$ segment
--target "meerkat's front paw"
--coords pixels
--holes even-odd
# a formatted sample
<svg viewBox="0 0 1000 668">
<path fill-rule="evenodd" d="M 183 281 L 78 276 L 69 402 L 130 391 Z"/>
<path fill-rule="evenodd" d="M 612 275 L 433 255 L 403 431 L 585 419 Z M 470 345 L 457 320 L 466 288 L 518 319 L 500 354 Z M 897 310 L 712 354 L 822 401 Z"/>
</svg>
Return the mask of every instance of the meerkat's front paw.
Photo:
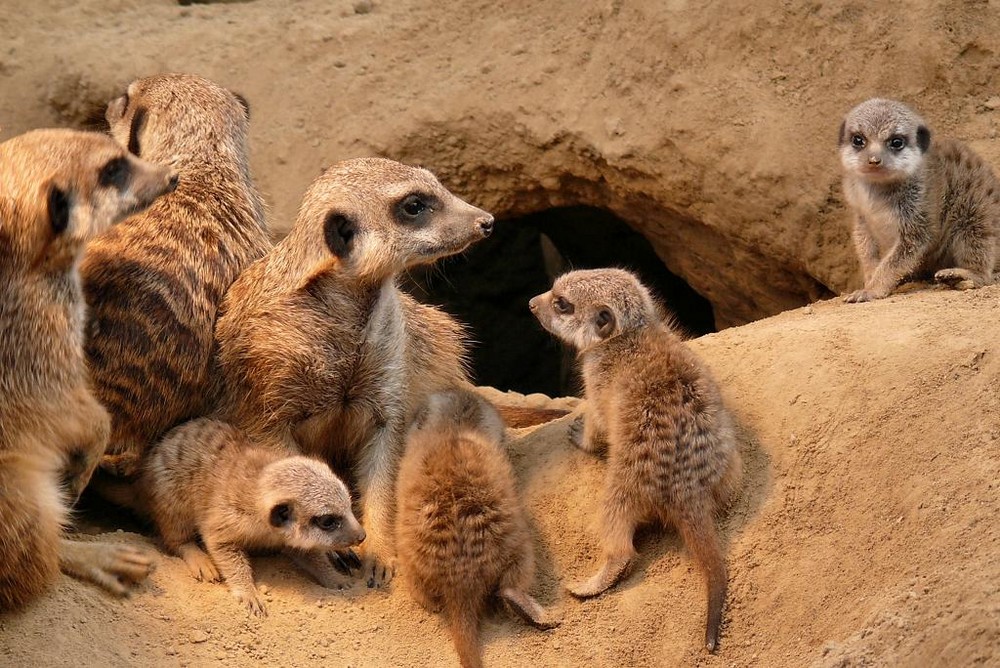
<svg viewBox="0 0 1000 668">
<path fill-rule="evenodd" d="M 77 579 L 99 585 L 111 593 L 120 596 L 127 596 L 130 592 L 130 586 L 145 580 L 155 568 L 155 559 L 146 551 L 129 545 L 74 541 L 63 538 L 60 551 L 60 566 L 62 571 L 68 575 Z"/>
<path fill-rule="evenodd" d="M 959 268 L 948 268 L 937 271 L 934 275 L 935 282 L 945 285 L 953 289 L 960 290 L 965 290 L 972 289 L 977 287 L 977 282 L 972 273 L 967 270 Z"/>
<path fill-rule="evenodd" d="M 869 289 L 861 289 L 853 292 L 845 297 L 844 301 L 848 303 L 861 303 L 876 300 L 884 297 L 885 295 Z"/>
<path fill-rule="evenodd" d="M 112 454 L 108 453 L 104 454 L 100 462 L 100 467 L 104 470 L 113 475 L 122 478 L 131 478 L 138 474 L 141 466 L 141 459 L 138 453 L 132 451 L 128 451 L 120 454 Z"/>
<path fill-rule="evenodd" d="M 361 553 L 360 558 L 361 563 L 360 576 L 369 588 L 376 588 L 388 585 L 395 575 L 396 567 L 396 560 L 393 554 L 381 554 L 374 549 L 367 549 L 363 545 L 357 548 Z"/>
<path fill-rule="evenodd" d="M 264 603 L 260 599 L 256 587 L 252 586 L 251 590 L 242 588 L 232 590 L 234 597 L 243 604 L 250 615 L 257 618 L 265 618 L 268 614 L 267 609 Z"/>
<path fill-rule="evenodd" d="M 210 556 L 193 543 L 188 543 L 178 548 L 178 553 L 187 566 L 189 571 L 196 580 L 208 582 L 218 582 L 222 580 L 221 576 Z"/>
</svg>

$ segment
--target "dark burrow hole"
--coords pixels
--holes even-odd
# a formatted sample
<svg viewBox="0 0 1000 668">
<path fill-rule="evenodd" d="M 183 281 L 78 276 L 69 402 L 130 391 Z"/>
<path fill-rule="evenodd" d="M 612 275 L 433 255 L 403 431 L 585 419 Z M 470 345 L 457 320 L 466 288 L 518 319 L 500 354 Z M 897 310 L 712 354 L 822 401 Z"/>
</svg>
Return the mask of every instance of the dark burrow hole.
<svg viewBox="0 0 1000 668">
<path fill-rule="evenodd" d="M 647 239 L 609 211 L 585 205 L 548 209 L 519 218 L 499 220 L 492 236 L 460 256 L 443 260 L 435 267 L 412 272 L 402 284 L 420 300 L 440 306 L 468 325 L 474 343 L 472 353 L 473 370 L 477 383 L 525 393 L 540 392 L 552 396 L 579 394 L 582 389 L 574 369 L 573 355 L 541 328 L 526 306 L 530 297 L 549 290 L 553 277 L 571 269 L 618 267 L 633 270 L 673 314 L 678 327 L 687 335 L 696 336 L 715 331 L 712 305 L 681 278 L 668 271 Z"/>
</svg>

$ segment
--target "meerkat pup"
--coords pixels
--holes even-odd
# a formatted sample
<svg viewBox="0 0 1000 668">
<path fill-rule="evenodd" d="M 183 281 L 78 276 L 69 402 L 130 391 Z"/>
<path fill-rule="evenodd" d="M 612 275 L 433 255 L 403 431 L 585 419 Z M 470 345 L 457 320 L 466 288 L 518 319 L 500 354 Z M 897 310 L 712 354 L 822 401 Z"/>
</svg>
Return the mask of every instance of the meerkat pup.
<svg viewBox="0 0 1000 668">
<path fill-rule="evenodd" d="M 271 247 L 264 223 L 264 206 L 249 172 L 247 148 L 248 112 L 244 102 L 220 86 L 194 75 L 168 74 L 133 81 L 123 96 L 109 103 L 106 114 L 112 136 L 135 155 L 174 168 L 181 178 L 177 189 L 144 212 L 123 222 L 89 244 L 81 269 L 89 311 L 86 351 L 98 398 L 111 414 L 112 428 L 108 452 L 101 466 L 120 476 L 134 475 L 145 451 L 176 424 L 208 413 L 214 404 L 212 353 L 216 312 L 227 288 L 241 271 Z"/>
<path fill-rule="evenodd" d="M 602 568 L 591 578 L 568 589 L 579 598 L 594 597 L 617 583 L 634 559 L 633 535 L 638 524 L 652 522 L 674 525 L 707 577 L 708 603 L 706 646 L 712 652 L 717 646 L 727 586 L 727 570 L 715 522 L 716 512 L 725 504 L 739 481 L 743 464 L 735 441 L 733 420 L 723 404 L 717 386 L 704 365 L 669 327 L 647 289 L 630 273 L 619 268 L 568 272 L 556 280 L 551 291 L 530 299 L 531 310 L 545 329 L 577 349 L 582 366 L 586 398 L 585 414 L 570 433 L 575 444 L 588 453 L 608 448 L 608 463 L 601 515 L 601 540 L 604 554 Z"/>
<path fill-rule="evenodd" d="M 933 275 L 935 281 L 959 289 L 977 288 L 993 282 L 993 273 L 998 267 L 997 243 L 1000 232 L 1000 183 L 989 166 L 966 145 L 947 139 L 931 141 L 931 134 L 921 117 L 901 102 L 872 98 L 849 111 L 840 128 L 840 156 L 844 171 L 843 184 L 845 198 L 855 214 L 853 236 L 864 277 L 864 287 L 845 297 L 846 302 L 863 302 L 886 297 L 903 279 Z"/>
<path fill-rule="evenodd" d="M 328 465 L 316 459 L 292 455 L 279 444 L 254 444 L 239 430 L 223 422 L 203 417 L 179 426 L 167 434 L 149 456 L 139 482 L 145 509 L 154 521 L 168 550 L 182 558 L 196 579 L 214 581 L 224 579 L 233 595 L 255 616 L 266 616 L 266 608 L 258 596 L 247 551 L 283 549 L 299 566 L 326 587 L 342 588 L 352 581 L 335 570 L 327 554 L 336 550 L 344 550 L 365 541 L 365 533 L 352 513 L 350 492 Z M 203 541 L 207 554 L 194 542 L 198 536 Z"/>
<path fill-rule="evenodd" d="M 479 645 L 479 620 L 492 596 L 498 596 L 525 620 L 541 629 L 551 629 L 559 623 L 548 618 L 541 606 L 526 592 L 534 577 L 534 558 L 531 535 L 515 489 L 513 470 L 503 449 L 504 422 L 492 404 L 468 390 L 455 390 L 432 394 L 409 430 L 397 484 L 397 536 L 400 564 L 415 599 L 428 609 L 447 612 L 455 645 L 463 668 L 482 666 Z"/>
<path fill-rule="evenodd" d="M 70 503 L 86 485 L 107 444 L 109 416 L 93 396 L 88 381 L 83 350 L 85 306 L 77 264 L 86 240 L 115 222 L 150 205 L 158 197 L 176 188 L 175 173 L 129 155 L 110 139 L 98 134 L 59 130 L 29 132 L 0 144 L 0 611 L 24 605 L 53 582 L 60 568 L 71 576 L 96 583 L 116 594 L 126 595 L 129 584 L 143 580 L 151 570 L 152 560 L 142 551 L 123 545 L 69 541 L 62 536 Z M 59 482 L 65 474 L 68 489 Z"/>
<path fill-rule="evenodd" d="M 416 302 L 397 287 L 396 278 L 402 270 L 460 252 L 492 233 L 493 216 L 455 197 L 428 171 L 384 159 L 367 158 L 344 161 L 331 167 L 308 188 L 296 223 L 289 235 L 237 279 L 225 298 L 215 332 L 226 388 L 219 415 L 254 438 L 273 439 L 291 444 L 303 452 L 350 467 L 359 492 L 362 518 L 369 538 L 362 548 L 362 573 L 371 587 L 390 581 L 394 571 L 393 537 L 395 477 L 407 421 L 430 392 L 467 383 L 462 327 L 441 311 Z"/>
</svg>

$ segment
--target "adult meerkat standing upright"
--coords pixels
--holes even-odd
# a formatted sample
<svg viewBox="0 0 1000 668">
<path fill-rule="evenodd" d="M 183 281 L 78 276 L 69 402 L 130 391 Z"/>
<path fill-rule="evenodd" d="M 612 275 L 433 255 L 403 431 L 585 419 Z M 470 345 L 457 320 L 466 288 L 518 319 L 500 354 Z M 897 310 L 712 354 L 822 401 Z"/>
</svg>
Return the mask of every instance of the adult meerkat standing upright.
<svg viewBox="0 0 1000 668">
<path fill-rule="evenodd" d="M 365 532 L 353 515 L 348 487 L 321 460 L 290 454 L 278 444 L 253 443 L 240 430 L 220 421 L 204 418 L 188 422 L 169 432 L 148 456 L 138 483 L 146 508 L 169 550 L 183 559 L 196 579 L 224 580 L 232 593 L 255 616 L 266 616 L 266 608 L 257 594 L 247 550 L 283 549 L 295 562 L 325 586 L 335 588 L 348 585 L 348 580 L 335 570 L 327 554 L 356 545 L 365 540 Z M 194 542 L 200 535 L 208 554 Z"/>
<path fill-rule="evenodd" d="M 463 329 L 442 311 L 418 303 L 396 287 L 397 273 L 461 251 L 492 233 L 494 217 L 450 194 L 430 172 L 384 159 L 369 158 L 344 161 L 331 167 L 312 184 L 305 195 L 296 224 L 284 240 L 242 274 L 227 293 L 216 329 L 219 357 L 227 388 L 219 415 L 255 438 L 274 438 L 298 446 L 301 451 L 351 466 L 361 498 L 362 519 L 369 538 L 363 546 L 363 573 L 371 587 L 389 580 L 393 574 L 394 481 L 408 417 L 413 415 L 423 398 L 434 390 L 465 384 Z"/>
<path fill-rule="evenodd" d="M 116 594 L 125 595 L 129 582 L 138 582 L 147 576 L 153 563 L 144 552 L 127 546 L 70 541 L 63 537 L 68 505 L 85 486 L 107 444 L 109 417 L 91 393 L 83 352 L 84 302 L 77 265 L 86 239 L 128 215 L 141 210 L 176 186 L 176 176 L 169 170 L 128 155 L 109 138 L 96 134 L 61 130 L 33 131 L 0 144 L 0 610 L 24 605 L 53 581 L 60 568 L 71 576 L 98 584 Z M 68 468 L 68 490 L 59 481 Z"/>
<path fill-rule="evenodd" d="M 717 510 L 729 499 L 741 476 L 742 462 L 736 443 L 733 422 L 707 369 L 664 321 L 648 290 L 629 272 L 616 269 L 573 271 L 557 279 L 551 291 L 530 299 L 530 308 L 545 329 L 578 350 L 585 384 L 586 413 L 572 434 L 575 444 L 589 453 L 608 448 L 608 463 L 601 518 L 601 539 L 604 555 L 602 567 L 592 578 L 569 589 L 576 597 L 587 598 L 602 593 L 622 577 L 635 556 L 632 537 L 638 524 L 652 521 L 674 525 L 706 576 L 708 595 L 706 646 L 712 652 L 717 646 L 727 586 L 727 569 L 715 522 Z"/>
<path fill-rule="evenodd" d="M 849 112 L 840 127 L 840 156 L 844 171 L 843 186 L 846 200 L 855 214 L 853 238 L 864 275 L 864 287 L 845 297 L 847 302 L 862 302 L 885 297 L 905 278 L 933 275 L 935 281 L 960 289 L 976 288 L 991 283 L 1000 262 L 997 246 L 1000 235 L 1000 183 L 989 166 L 964 144 L 948 139 L 931 141 L 931 134 L 925 123 L 913 110 L 900 102 L 875 98 L 862 103 Z"/>
<path fill-rule="evenodd" d="M 432 394 L 409 430 L 397 484 L 397 543 L 401 568 L 416 600 L 431 610 L 443 608 L 449 617 L 451 631 L 463 668 L 482 666 L 479 645 L 479 619 L 491 597 L 499 596 L 525 620 L 539 628 L 548 629 L 558 625 L 526 591 L 534 578 L 534 557 L 532 539 L 515 488 L 513 469 L 503 449 L 504 423 L 493 405 L 469 390 L 454 390 Z"/>
<path fill-rule="evenodd" d="M 178 189 L 141 214 L 130 218 L 89 244 L 81 269 L 89 311 L 86 350 L 98 397 L 112 415 L 112 429 L 108 452 L 102 466 L 119 475 L 134 475 L 146 449 L 174 425 L 209 412 L 215 400 L 212 360 L 213 328 L 221 298 L 237 275 L 271 246 L 264 224 L 264 207 L 250 175 L 247 151 L 248 113 L 243 102 L 227 90 L 201 77 L 169 73 L 132 82 L 124 95 L 110 102 L 106 113 L 112 136 L 135 155 L 175 168 L 181 178 Z"/>
</svg>

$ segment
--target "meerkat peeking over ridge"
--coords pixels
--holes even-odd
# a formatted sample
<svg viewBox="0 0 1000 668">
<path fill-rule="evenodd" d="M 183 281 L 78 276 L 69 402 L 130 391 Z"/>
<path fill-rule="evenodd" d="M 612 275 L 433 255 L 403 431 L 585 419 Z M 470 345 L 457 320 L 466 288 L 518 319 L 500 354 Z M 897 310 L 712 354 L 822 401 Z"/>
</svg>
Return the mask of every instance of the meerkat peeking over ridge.
<svg viewBox="0 0 1000 668">
<path fill-rule="evenodd" d="M 337 572 L 327 555 L 364 542 L 366 534 L 352 513 L 350 493 L 344 483 L 320 460 L 290 454 L 279 445 L 252 444 L 241 431 L 225 423 L 206 418 L 191 421 L 174 429 L 151 451 L 138 484 L 144 507 L 155 523 L 168 550 L 182 558 L 196 579 L 214 581 L 224 579 L 231 592 L 255 616 L 266 616 L 266 608 L 257 594 L 247 550 L 281 549 L 323 586 L 342 589 L 353 580 Z M 194 541 L 201 536 L 207 555 Z"/>
<path fill-rule="evenodd" d="M 479 645 L 479 620 L 490 598 L 498 595 L 520 616 L 538 628 L 549 629 L 558 625 L 526 591 L 534 579 L 534 558 L 531 535 L 515 489 L 513 470 L 502 447 L 504 424 L 497 411 L 490 403 L 467 389 L 432 394 L 409 431 L 398 479 L 397 541 L 400 564 L 415 599 L 429 610 L 445 610 L 463 668 L 482 666 Z"/>
<path fill-rule="evenodd" d="M 934 139 L 922 118 L 901 102 L 875 98 L 862 103 L 849 112 L 841 125 L 839 140 L 845 198 L 855 215 L 853 237 L 864 276 L 864 287 L 845 297 L 847 302 L 863 302 L 886 297 L 903 279 L 933 275 L 935 281 L 959 289 L 977 288 L 993 282 L 993 273 L 998 267 L 997 243 L 1000 232 L 1000 184 L 991 168 L 966 145 L 950 139 Z"/>
<path fill-rule="evenodd" d="M 108 106 L 106 114 L 112 136 L 133 154 L 174 168 L 180 176 L 179 188 L 143 213 L 132 217 L 89 243 L 81 268 L 89 311 L 86 350 L 97 397 L 111 414 L 112 432 L 102 467 L 119 476 L 130 476 L 137 471 L 146 451 L 173 426 L 208 413 L 215 404 L 217 379 L 212 362 L 213 329 L 219 305 L 229 285 L 241 271 L 271 246 L 264 223 L 264 206 L 250 175 L 247 142 L 249 119 L 245 101 L 212 82 L 193 75 L 167 74 L 136 80 Z"/>
<path fill-rule="evenodd" d="M 586 411 L 571 432 L 572 441 L 584 451 L 594 453 L 606 447 L 608 463 L 601 515 L 602 568 L 593 577 L 568 589 L 579 598 L 595 597 L 616 583 L 625 573 L 634 559 L 633 535 L 639 524 L 650 522 L 674 525 L 707 578 L 708 602 L 705 646 L 712 652 L 717 647 L 727 586 L 727 569 L 715 522 L 717 512 L 725 505 L 741 478 L 742 464 L 734 433 L 734 424 L 707 369 L 668 326 L 648 290 L 631 273 L 617 269 L 573 271 L 557 278 L 551 291 L 530 299 L 530 308 L 545 329 L 578 350 L 585 385 Z"/>
<path fill-rule="evenodd" d="M 372 587 L 390 581 L 394 572 L 395 477 L 407 423 L 424 399 L 433 391 L 469 384 L 464 365 L 464 339 L 462 327 L 442 311 L 418 303 L 396 286 L 397 273 L 460 252 L 492 233 L 494 217 L 451 194 L 429 171 L 385 159 L 363 158 L 334 164 L 310 186 L 304 197 L 296 223 L 289 235 L 239 277 L 226 295 L 216 329 L 220 363 L 225 379 L 225 398 L 220 407 L 220 416 L 255 439 L 272 439 L 298 447 L 301 451 L 350 468 L 361 499 L 362 519 L 369 538 L 361 548 L 363 576 Z"/>
<path fill-rule="evenodd" d="M 0 610 L 21 606 L 52 584 L 60 568 L 70 576 L 96 583 L 114 594 L 127 595 L 129 584 L 146 578 L 154 563 L 145 552 L 123 545 L 71 541 L 62 537 L 69 503 L 84 489 L 107 444 L 110 418 L 91 393 L 83 352 L 85 304 L 77 267 L 86 240 L 125 217 L 142 210 L 177 186 L 176 173 L 129 155 L 111 139 L 98 134 L 59 130 L 29 132 L 0 144 Z M 68 489 L 61 486 L 60 477 L 66 478 Z"/>
</svg>

